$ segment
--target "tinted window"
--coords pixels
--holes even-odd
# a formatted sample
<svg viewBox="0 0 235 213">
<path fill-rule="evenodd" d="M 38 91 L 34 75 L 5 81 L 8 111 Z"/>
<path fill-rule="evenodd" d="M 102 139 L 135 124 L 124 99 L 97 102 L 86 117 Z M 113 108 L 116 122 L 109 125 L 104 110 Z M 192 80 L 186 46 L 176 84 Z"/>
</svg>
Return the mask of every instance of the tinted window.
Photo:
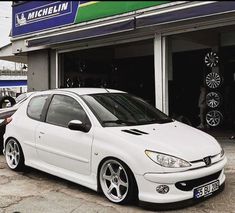
<svg viewBox="0 0 235 213">
<path fill-rule="evenodd" d="M 46 94 L 46 96 L 44 95 L 45 96 L 40 96 L 34 97 L 30 100 L 27 111 L 28 116 L 34 119 L 39 120 L 41 119 L 42 111 L 45 103 L 48 97 Z"/>
<path fill-rule="evenodd" d="M 103 126 L 113 126 L 138 125 L 158 123 L 163 123 L 172 122 L 172 119 L 160 111 L 141 99 L 131 95 L 124 93 L 105 93 L 103 94 L 84 95 L 83 98 L 94 113 Z"/>
<path fill-rule="evenodd" d="M 46 122 L 57 125 L 65 127 L 67 127 L 69 122 L 72 120 L 79 120 L 85 123 L 89 122 L 85 112 L 80 105 L 76 100 L 70 97 L 62 95 L 54 95 L 49 107 L 46 119 Z"/>
</svg>

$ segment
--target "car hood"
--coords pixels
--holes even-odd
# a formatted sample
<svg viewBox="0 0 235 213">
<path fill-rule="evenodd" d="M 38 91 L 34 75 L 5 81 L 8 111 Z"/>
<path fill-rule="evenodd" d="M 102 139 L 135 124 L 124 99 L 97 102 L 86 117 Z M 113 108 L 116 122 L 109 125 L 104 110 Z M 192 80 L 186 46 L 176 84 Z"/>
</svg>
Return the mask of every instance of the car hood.
<svg viewBox="0 0 235 213">
<path fill-rule="evenodd" d="M 136 126 L 114 127 L 108 127 L 110 131 L 121 139 L 129 143 L 134 143 L 135 145 L 139 145 L 143 147 L 143 149 L 148 150 L 164 153 L 178 157 L 184 159 L 188 161 L 193 161 L 201 159 L 208 156 L 212 156 L 220 153 L 221 148 L 217 141 L 211 136 L 201 131 L 189 126 L 179 122 L 175 121 L 170 123 L 160 124 L 140 125 Z"/>
</svg>

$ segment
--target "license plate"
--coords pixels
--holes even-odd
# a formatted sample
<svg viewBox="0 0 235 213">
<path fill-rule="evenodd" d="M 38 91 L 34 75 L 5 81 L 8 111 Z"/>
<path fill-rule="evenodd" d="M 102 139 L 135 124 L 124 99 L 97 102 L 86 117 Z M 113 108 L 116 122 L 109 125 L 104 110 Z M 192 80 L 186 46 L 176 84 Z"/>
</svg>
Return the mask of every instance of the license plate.
<svg viewBox="0 0 235 213">
<path fill-rule="evenodd" d="M 194 190 L 194 198 L 198 199 L 198 198 L 210 196 L 211 194 L 219 189 L 219 181 L 217 181 L 219 180 L 215 181 L 209 184 L 205 185 L 202 186 L 195 189 Z"/>
</svg>

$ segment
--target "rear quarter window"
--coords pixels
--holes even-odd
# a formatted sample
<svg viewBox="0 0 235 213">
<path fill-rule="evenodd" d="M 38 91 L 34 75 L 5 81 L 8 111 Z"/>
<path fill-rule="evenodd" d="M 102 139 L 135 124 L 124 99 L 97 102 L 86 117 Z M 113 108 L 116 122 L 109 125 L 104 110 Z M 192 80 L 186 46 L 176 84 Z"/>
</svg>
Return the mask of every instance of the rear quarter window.
<svg viewBox="0 0 235 213">
<path fill-rule="evenodd" d="M 48 95 L 45 95 L 41 96 L 37 96 L 32 98 L 29 103 L 27 109 L 27 115 L 31 118 L 37 120 L 41 120 L 41 119 L 43 108 L 45 104 L 48 97 Z"/>
</svg>

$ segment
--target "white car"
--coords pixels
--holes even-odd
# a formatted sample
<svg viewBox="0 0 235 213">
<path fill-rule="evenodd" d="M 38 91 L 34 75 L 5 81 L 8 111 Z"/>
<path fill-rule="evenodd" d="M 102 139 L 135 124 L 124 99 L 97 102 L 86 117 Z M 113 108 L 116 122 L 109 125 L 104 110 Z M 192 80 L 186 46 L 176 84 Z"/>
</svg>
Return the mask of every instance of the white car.
<svg viewBox="0 0 235 213">
<path fill-rule="evenodd" d="M 4 152 L 8 166 L 13 170 L 20 170 L 26 165 L 66 179 L 90 188 L 97 191 L 102 190 L 105 196 L 114 203 L 126 203 L 137 198 L 142 202 L 163 204 L 176 203 L 187 200 L 196 201 L 209 196 L 222 190 L 225 182 L 224 167 L 227 161 L 223 150 L 217 141 L 211 136 L 184 124 L 173 120 L 141 99 L 121 91 L 99 88 L 71 88 L 39 92 L 33 95 L 25 101 L 12 117 L 12 121 L 8 124 L 4 138 Z"/>
</svg>

